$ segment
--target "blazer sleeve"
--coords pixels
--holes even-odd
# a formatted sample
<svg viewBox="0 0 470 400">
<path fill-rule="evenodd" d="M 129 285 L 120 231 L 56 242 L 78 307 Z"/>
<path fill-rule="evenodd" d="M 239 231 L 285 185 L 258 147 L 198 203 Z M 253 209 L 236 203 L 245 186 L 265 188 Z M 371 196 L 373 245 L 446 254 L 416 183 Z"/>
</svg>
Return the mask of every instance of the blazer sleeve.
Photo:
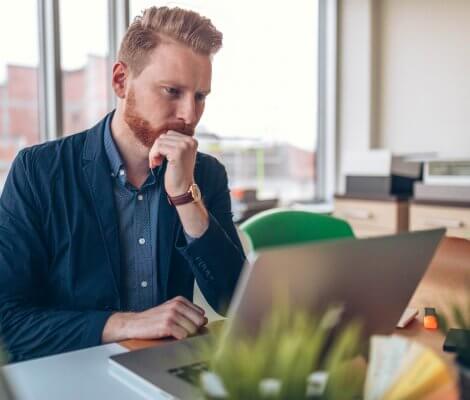
<svg viewBox="0 0 470 400">
<path fill-rule="evenodd" d="M 204 296 L 209 303 L 218 313 L 225 314 L 232 298 L 245 258 L 242 246 L 233 222 L 233 215 L 231 211 L 231 203 L 226 170 L 216 159 L 211 159 L 211 164 L 206 170 L 204 180 L 211 182 L 210 187 L 212 196 L 208 197 L 205 205 L 209 213 L 209 227 L 201 237 L 188 242 L 184 239 L 184 235 L 178 234 L 177 248 L 186 259 Z M 215 178 L 210 179 L 207 175 L 211 175 Z"/>
<path fill-rule="evenodd" d="M 0 326 L 2 339 L 13 362 L 100 344 L 103 328 L 111 313 L 107 311 L 82 311 L 66 310 L 59 307 L 49 307 L 44 302 L 44 291 L 49 263 L 49 255 L 41 223 L 44 214 L 27 167 L 27 151 L 21 151 L 15 160 L 11 168 L 0 199 Z"/>
</svg>

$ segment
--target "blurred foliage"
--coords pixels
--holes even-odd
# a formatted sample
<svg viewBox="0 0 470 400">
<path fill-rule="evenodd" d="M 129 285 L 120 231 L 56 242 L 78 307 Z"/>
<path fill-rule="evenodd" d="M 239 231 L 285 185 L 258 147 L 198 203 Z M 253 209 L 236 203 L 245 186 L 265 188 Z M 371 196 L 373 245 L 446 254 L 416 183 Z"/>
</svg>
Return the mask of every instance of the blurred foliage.
<svg viewBox="0 0 470 400">
<path fill-rule="evenodd" d="M 338 308 L 332 307 L 319 319 L 306 312 L 301 311 L 291 312 L 287 306 L 272 307 L 275 311 L 260 324 L 260 329 L 255 338 L 249 335 L 226 336 L 219 334 L 216 340 L 216 351 L 210 346 L 201 349 L 204 359 L 210 359 L 209 370 L 219 377 L 228 396 L 218 398 L 251 400 L 268 399 L 353 399 L 361 397 L 365 374 L 365 368 L 355 368 L 352 359 L 360 353 L 361 325 L 356 321 L 342 327 L 338 325 L 340 314 Z M 328 376 L 325 390 L 321 390 L 322 394 L 313 394 L 308 379 L 311 374 L 319 371 L 326 372 Z M 279 383 L 277 390 L 267 393 L 259 389 L 263 382 Z"/>
</svg>

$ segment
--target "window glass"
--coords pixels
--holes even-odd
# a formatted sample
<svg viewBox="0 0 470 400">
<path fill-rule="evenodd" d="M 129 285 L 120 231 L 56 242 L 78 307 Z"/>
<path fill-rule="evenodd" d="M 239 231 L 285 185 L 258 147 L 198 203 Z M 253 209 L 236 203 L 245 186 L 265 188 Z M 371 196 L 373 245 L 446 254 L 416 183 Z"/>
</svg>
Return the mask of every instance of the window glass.
<svg viewBox="0 0 470 400">
<path fill-rule="evenodd" d="M 2 189 L 11 164 L 18 151 L 24 147 L 37 143 L 40 137 L 39 130 L 38 107 L 38 67 L 39 63 L 38 20 L 38 13 L 36 0 L 17 0 L 12 2 L 8 1 L 0 1 L 0 190 Z"/>
<path fill-rule="evenodd" d="M 110 103 L 108 99 L 108 88 L 110 84 L 110 67 L 108 63 L 109 48 L 108 41 L 108 15 L 107 0 L 83 0 L 79 1 L 61 0 L 59 4 L 60 20 L 61 60 L 62 74 L 64 133 L 66 135 L 86 129 L 92 126 L 110 110 Z"/>
</svg>

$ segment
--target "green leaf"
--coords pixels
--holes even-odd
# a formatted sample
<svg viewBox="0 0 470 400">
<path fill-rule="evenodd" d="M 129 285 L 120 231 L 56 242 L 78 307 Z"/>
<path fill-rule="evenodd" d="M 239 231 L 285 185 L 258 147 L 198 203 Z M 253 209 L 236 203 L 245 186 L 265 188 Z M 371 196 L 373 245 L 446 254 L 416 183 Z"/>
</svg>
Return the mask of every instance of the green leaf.
<svg viewBox="0 0 470 400">
<path fill-rule="evenodd" d="M 442 313 L 437 313 L 438 325 L 440 331 L 445 335 L 446 335 L 449 329 L 447 320 L 446 316 Z"/>
<path fill-rule="evenodd" d="M 467 325 L 465 318 L 461 309 L 458 304 L 454 304 L 452 307 L 452 313 L 455 323 L 456 321 L 457 326 L 463 329 L 466 329 Z"/>
</svg>

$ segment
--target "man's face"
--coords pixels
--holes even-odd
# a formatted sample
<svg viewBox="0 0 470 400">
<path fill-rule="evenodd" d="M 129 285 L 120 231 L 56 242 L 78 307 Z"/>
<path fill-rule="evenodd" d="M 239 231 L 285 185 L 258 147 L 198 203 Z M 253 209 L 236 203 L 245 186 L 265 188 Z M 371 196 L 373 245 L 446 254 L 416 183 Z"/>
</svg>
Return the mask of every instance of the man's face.
<svg viewBox="0 0 470 400">
<path fill-rule="evenodd" d="M 170 130 L 176 130 L 183 133 L 192 134 L 204 111 L 205 99 L 210 92 L 211 78 L 211 61 L 209 57 L 197 54 L 187 47 L 174 42 L 160 44 L 152 53 L 149 62 L 138 77 L 129 76 L 124 105 L 124 119 L 139 141 L 149 149 L 159 135 Z"/>
</svg>

